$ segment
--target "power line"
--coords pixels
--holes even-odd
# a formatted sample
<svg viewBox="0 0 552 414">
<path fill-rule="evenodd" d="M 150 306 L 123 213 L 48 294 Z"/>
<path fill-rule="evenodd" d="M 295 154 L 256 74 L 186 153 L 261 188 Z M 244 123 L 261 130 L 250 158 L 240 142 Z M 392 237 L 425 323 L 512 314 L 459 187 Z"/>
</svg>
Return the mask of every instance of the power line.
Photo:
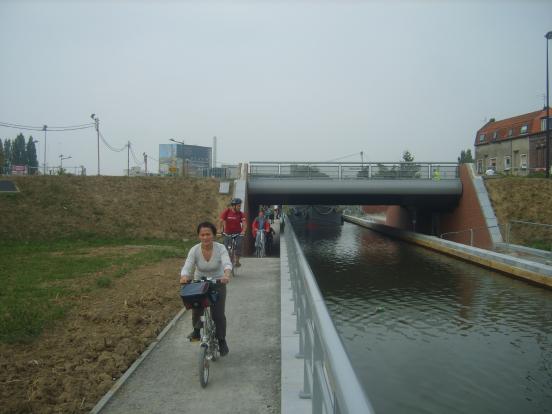
<svg viewBox="0 0 552 414">
<path fill-rule="evenodd" d="M 362 150 L 361 152 L 357 152 L 344 156 L 333 159 L 324 162 L 331 162 L 340 160 L 354 156 L 358 155 L 362 153 Z"/>
<path fill-rule="evenodd" d="M 99 135 L 102 141 L 111 151 L 116 152 L 121 152 L 126 149 L 128 144 L 126 144 L 122 147 L 118 149 L 109 144 L 100 132 Z"/>
<path fill-rule="evenodd" d="M 91 128 L 95 125 L 92 122 L 87 124 L 74 125 L 64 126 L 49 126 L 46 128 L 50 131 L 60 132 L 67 131 L 71 131 Z M 0 122 L 0 126 L 8 128 L 35 131 L 44 131 L 44 126 L 34 126 L 28 125 L 18 124 L 7 122 Z"/>
<path fill-rule="evenodd" d="M 145 163 L 143 161 L 139 162 L 137 157 L 133 150 L 132 145 L 130 147 L 130 151 L 134 161 L 136 165 L 141 166 Z"/>
</svg>

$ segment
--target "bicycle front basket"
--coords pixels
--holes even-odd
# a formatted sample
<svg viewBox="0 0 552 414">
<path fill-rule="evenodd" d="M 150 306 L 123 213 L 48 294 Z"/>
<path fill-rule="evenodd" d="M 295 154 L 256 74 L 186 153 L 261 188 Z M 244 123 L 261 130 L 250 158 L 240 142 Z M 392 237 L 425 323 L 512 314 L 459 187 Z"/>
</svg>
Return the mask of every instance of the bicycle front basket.
<svg viewBox="0 0 552 414">
<path fill-rule="evenodd" d="M 186 309 L 197 308 L 204 308 L 209 306 L 209 297 L 208 299 L 209 283 L 207 282 L 200 282 L 198 283 L 190 283 L 182 286 L 180 291 L 180 295 Z"/>
</svg>

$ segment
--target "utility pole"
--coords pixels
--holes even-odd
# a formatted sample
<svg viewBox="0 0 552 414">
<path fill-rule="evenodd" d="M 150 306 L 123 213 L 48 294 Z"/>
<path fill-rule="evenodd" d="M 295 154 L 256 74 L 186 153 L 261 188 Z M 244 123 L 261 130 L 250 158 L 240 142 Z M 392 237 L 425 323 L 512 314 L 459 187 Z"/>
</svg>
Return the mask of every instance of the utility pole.
<svg viewBox="0 0 552 414">
<path fill-rule="evenodd" d="M 47 125 L 43 125 L 44 137 L 44 157 L 43 172 L 44 177 L 46 174 L 46 145 L 47 129 Z"/>
<path fill-rule="evenodd" d="M 147 154 L 144 152 L 143 154 L 145 166 L 145 173 L 146 177 L 148 175 L 147 164 Z"/>
<path fill-rule="evenodd" d="M 91 114 L 91 118 L 94 120 L 95 124 L 95 128 L 97 132 L 97 174 L 99 177 L 100 173 L 100 159 L 99 134 L 99 119 L 95 114 Z"/>
<path fill-rule="evenodd" d="M 130 147 L 130 141 L 128 141 L 127 148 L 127 176 L 131 175 L 130 174 L 129 163 Z"/>
</svg>

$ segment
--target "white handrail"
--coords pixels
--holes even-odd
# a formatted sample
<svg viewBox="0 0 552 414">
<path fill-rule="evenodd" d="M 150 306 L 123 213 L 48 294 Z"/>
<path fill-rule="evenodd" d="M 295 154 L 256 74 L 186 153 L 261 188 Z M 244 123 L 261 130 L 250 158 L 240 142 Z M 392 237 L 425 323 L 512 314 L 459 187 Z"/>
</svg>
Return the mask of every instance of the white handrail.
<svg viewBox="0 0 552 414">
<path fill-rule="evenodd" d="M 360 413 L 373 413 L 374 411 L 365 392 L 360 383 L 340 338 L 332 321 L 314 276 L 309 266 L 291 226 L 287 220 L 285 233 L 291 280 L 293 288 L 294 307 L 297 318 L 297 330 L 300 335 L 299 357 L 304 359 L 304 376 L 303 389 L 300 393 L 301 398 L 312 398 L 312 414 L 325 413 L 347 414 Z"/>
</svg>

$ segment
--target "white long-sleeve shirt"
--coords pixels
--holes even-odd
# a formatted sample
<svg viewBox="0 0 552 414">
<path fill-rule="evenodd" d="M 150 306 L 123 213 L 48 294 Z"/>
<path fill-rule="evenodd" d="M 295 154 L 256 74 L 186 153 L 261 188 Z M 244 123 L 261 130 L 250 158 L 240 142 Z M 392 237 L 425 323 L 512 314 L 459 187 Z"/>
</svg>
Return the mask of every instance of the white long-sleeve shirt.
<svg viewBox="0 0 552 414">
<path fill-rule="evenodd" d="M 232 270 L 232 265 L 227 251 L 224 245 L 217 242 L 213 242 L 213 252 L 210 260 L 206 261 L 202 253 L 201 247 L 201 243 L 193 246 L 189 252 L 186 260 L 181 270 L 181 276 L 191 277 L 195 265 L 195 270 L 194 279 L 198 279 L 202 277 L 208 277 L 216 279 L 221 278 L 224 274 L 224 270 Z"/>
</svg>

